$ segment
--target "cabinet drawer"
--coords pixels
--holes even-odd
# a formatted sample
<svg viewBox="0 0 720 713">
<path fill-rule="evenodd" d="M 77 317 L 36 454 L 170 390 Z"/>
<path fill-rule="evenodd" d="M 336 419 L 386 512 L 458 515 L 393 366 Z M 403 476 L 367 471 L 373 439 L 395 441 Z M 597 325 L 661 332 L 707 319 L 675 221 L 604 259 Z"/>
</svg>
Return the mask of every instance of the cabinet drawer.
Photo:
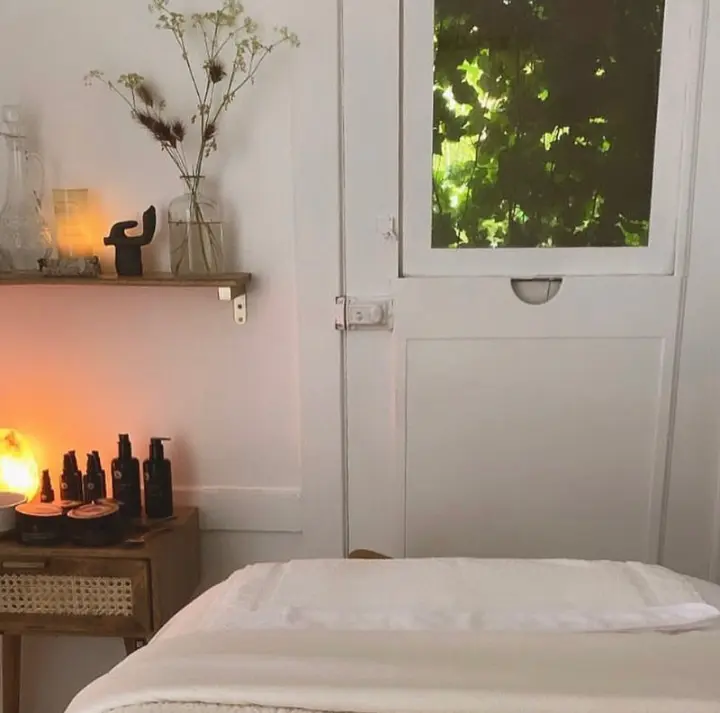
<svg viewBox="0 0 720 713">
<path fill-rule="evenodd" d="M 30 554 L 0 558 L 0 631 L 12 632 L 49 631 L 56 633 L 80 633 L 88 635 L 110 635 L 119 636 L 148 635 L 152 630 L 152 613 L 148 566 L 145 560 L 107 559 L 44 558 Z"/>
</svg>

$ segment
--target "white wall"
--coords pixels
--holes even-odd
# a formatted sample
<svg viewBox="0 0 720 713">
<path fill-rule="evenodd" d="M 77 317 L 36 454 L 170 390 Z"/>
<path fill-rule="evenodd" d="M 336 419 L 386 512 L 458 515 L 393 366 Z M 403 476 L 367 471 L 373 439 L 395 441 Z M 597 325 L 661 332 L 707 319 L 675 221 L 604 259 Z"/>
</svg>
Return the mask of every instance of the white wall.
<svg viewBox="0 0 720 713">
<path fill-rule="evenodd" d="M 337 195 L 337 110 L 334 0 L 253 0 L 244 4 L 267 29 L 286 23 L 301 34 L 302 49 L 279 51 L 268 60 L 256 86 L 240 96 L 220 126 L 220 151 L 209 164 L 236 232 L 231 245 L 232 267 L 255 273 L 247 326 L 234 326 L 229 306 L 218 302 L 213 291 L 145 289 L 0 288 L 0 423 L 30 433 L 38 446 L 41 460 L 56 472 L 62 451 L 99 449 L 106 462 L 114 455 L 117 432 L 130 432 L 142 458 L 150 435 L 173 436 L 169 451 L 183 498 L 203 505 L 207 529 L 203 545 L 204 584 L 211 584 L 246 562 L 341 552 L 340 471 L 340 418 L 324 426 L 325 446 L 306 414 L 339 408 L 339 369 L 336 387 L 320 392 L 302 371 L 320 371 L 339 356 L 339 339 L 332 329 L 332 301 L 339 277 Z M 151 202 L 163 213 L 168 201 L 182 190 L 173 166 L 104 87 L 86 88 L 82 79 L 89 69 L 102 68 L 111 76 L 135 70 L 159 81 L 171 106 L 192 113 L 190 86 L 172 40 L 155 30 L 145 0 L 37 0 L 0 3 L 0 104 L 22 102 L 33 120 L 33 146 L 45 157 L 48 187 L 88 187 L 95 191 L 110 222 L 138 216 Z M 29 638 L 24 659 L 23 711 L 59 712 L 78 689 L 119 660 L 123 651 L 119 641 Z M 147 254 L 147 265 L 167 269 L 167 245 L 164 230 Z M 175 0 L 175 8 L 193 11 L 216 6 L 214 0 Z M 310 507 L 319 499 L 334 511 L 321 521 Z M 0 145 L 0 197 L 5 174 Z M 310 264 L 325 259 L 314 278 Z M 318 174 L 300 181 L 308 166 Z M 318 305 L 317 321 L 306 309 Z M 312 239 L 323 240 L 318 251 Z"/>
<path fill-rule="evenodd" d="M 242 236 L 232 244 L 236 267 L 258 274 L 251 298 L 249 323 L 241 329 L 233 324 L 229 307 L 218 302 L 213 291 L 33 289 L 3 289 L 0 304 L 12 327 L 12 344 L 0 351 L 0 367 L 5 375 L 0 420 L 35 435 L 51 460 L 72 446 L 82 453 L 93 445 L 110 458 L 118 431 L 129 431 L 144 452 L 148 435 L 170 435 L 179 485 L 298 486 L 298 418 L 297 337 L 291 316 L 295 307 L 289 70 L 294 60 L 290 49 L 271 58 L 258 84 L 237 102 L 221 127 L 219 152 L 208 168 L 218 177 L 224 201 Z M 72 4 L 43 0 L 30 3 L 3 3 L 0 9 L 0 102 L 21 101 L 37 124 L 36 146 L 46 160 L 49 186 L 85 186 L 98 193 L 110 222 L 137 216 L 152 202 L 163 209 L 181 188 L 175 167 L 105 88 L 85 88 L 83 78 L 88 69 L 102 66 L 110 76 L 135 69 L 158 78 L 172 107 L 176 95 L 181 113 L 189 113 L 193 99 L 173 42 L 156 30 L 145 0 L 75 0 Z M 279 1 L 262 5 L 259 18 L 271 26 L 287 18 L 289 2 Z M 163 229 L 148 255 L 149 262 L 167 267 L 167 243 Z"/>
</svg>

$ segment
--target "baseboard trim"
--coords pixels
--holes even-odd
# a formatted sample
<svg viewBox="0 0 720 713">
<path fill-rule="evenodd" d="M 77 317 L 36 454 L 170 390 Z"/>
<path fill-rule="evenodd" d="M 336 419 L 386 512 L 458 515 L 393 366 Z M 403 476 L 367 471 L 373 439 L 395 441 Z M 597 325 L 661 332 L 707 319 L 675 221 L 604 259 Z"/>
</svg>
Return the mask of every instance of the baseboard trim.
<svg viewBox="0 0 720 713">
<path fill-rule="evenodd" d="M 212 487 L 179 487 L 174 490 L 178 504 L 197 506 L 200 511 L 200 528 L 205 531 L 302 533 L 301 489 L 297 488 Z"/>
</svg>

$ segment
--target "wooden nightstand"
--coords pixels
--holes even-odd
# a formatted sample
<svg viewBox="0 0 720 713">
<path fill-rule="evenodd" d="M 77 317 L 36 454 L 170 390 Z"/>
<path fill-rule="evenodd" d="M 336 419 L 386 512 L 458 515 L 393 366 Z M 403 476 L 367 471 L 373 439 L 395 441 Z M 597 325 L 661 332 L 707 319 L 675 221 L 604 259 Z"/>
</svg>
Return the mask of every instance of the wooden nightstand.
<svg viewBox="0 0 720 713">
<path fill-rule="evenodd" d="M 23 634 L 67 634 L 124 638 L 127 654 L 141 646 L 179 610 L 191 600 L 199 583 L 200 569 L 198 511 L 194 508 L 177 508 L 175 519 L 155 526 L 140 544 L 103 548 L 83 548 L 71 546 L 43 547 L 22 546 L 11 540 L 0 540 L 0 631 L 2 638 L 3 713 L 19 713 L 20 699 L 21 643 Z"/>
</svg>

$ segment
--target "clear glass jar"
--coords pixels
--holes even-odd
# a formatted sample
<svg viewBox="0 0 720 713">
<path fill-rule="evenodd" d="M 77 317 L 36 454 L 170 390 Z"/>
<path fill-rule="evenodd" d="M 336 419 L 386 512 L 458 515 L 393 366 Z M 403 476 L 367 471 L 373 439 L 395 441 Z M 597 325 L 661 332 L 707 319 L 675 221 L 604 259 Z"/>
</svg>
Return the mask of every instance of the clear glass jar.
<svg viewBox="0 0 720 713">
<path fill-rule="evenodd" d="M 213 274 L 221 273 L 225 270 L 223 243 L 224 230 L 221 213 L 218 204 L 202 192 L 203 176 L 181 176 L 187 191 L 170 202 L 168 216 L 171 269 L 174 275 Z"/>
<path fill-rule="evenodd" d="M 0 212 L 0 271 L 35 271 L 39 269 L 38 260 L 53 257 L 56 252 L 50 229 L 41 212 L 40 192 L 33 187 L 29 177 L 28 164 L 31 159 L 36 159 L 40 165 L 41 171 L 40 187 L 42 187 L 42 163 L 37 155 L 27 151 L 25 133 L 18 106 L 4 106 L 2 110 L 3 125 L 1 131 L 5 138 L 8 152 L 8 163 L 6 196 L 4 204 Z"/>
</svg>

